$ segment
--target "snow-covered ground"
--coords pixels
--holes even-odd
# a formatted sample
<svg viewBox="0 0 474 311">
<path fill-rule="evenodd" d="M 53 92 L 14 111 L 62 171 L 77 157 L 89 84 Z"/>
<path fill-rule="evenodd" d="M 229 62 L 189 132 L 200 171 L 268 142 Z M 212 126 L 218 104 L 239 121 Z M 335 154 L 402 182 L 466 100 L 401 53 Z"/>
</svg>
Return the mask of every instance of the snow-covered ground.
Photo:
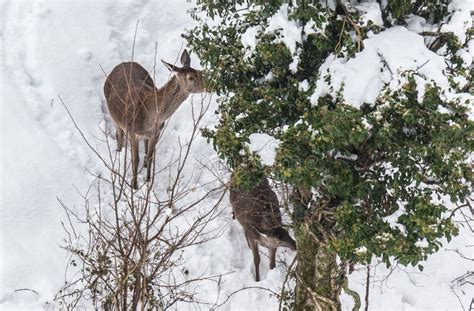
<svg viewBox="0 0 474 311">
<path fill-rule="evenodd" d="M 57 97 L 61 96 L 88 139 L 101 150 L 105 147 L 98 138 L 108 117 L 102 91 L 105 76 L 101 66 L 107 74 L 116 64 L 130 59 L 135 27 L 139 19 L 134 59 L 150 71 L 154 65 L 155 41 L 157 45 L 157 58 L 174 62 L 186 44 L 180 34 L 194 22 L 185 11 L 193 5 L 186 0 L 94 1 L 27 1 L 3 0 L 0 4 L 0 32 L 1 44 L 0 89 L 1 161 L 0 182 L 0 310 L 23 309 L 27 310 L 47 308 L 64 280 L 66 253 L 59 247 L 65 234 L 59 222 L 66 217 L 57 199 L 58 197 L 71 207 L 81 208 L 81 199 L 75 188 L 85 191 L 92 179 L 89 171 L 97 172 L 102 169 L 96 158 L 81 139 Z M 472 236 L 468 228 L 460 228 L 460 235 L 424 263 L 425 269 L 422 273 L 413 269 L 398 268 L 385 280 L 390 271 L 382 267 L 376 267 L 370 294 L 370 310 L 460 310 L 469 306 L 474 290 L 470 285 L 455 289 L 456 296 L 451 290 L 450 281 L 473 269 L 472 263 L 449 249 L 458 249 L 468 256 L 473 257 Z M 217 228 L 226 228 L 224 234 L 202 246 L 187 250 L 184 256 L 186 268 L 193 274 L 223 274 L 219 299 L 216 288 L 210 285 L 198 289 L 201 301 L 224 301 L 231 292 L 247 286 L 260 286 L 278 292 L 285 274 L 283 263 L 277 264 L 277 269 L 270 271 L 264 255 L 261 266 L 262 282 L 253 282 L 253 263 L 240 226 L 231 217 L 227 199 L 220 215 L 210 226 Z M 158 148 L 158 160 L 166 158 L 176 150 L 175 138 L 188 135 L 191 112 L 191 100 L 187 100 L 174 115 Z M 232 296 L 222 308 L 226 310 L 273 310 L 277 308 L 277 300 L 266 291 L 259 289 L 248 289 Z M 211 146 L 200 137 L 192 150 L 192 164 L 202 159 L 212 160 L 217 158 Z M 351 276 L 350 285 L 362 295 L 365 291 L 365 272 L 362 268 Z M 160 86 L 169 78 L 169 72 L 160 64 L 157 68 L 155 83 Z M 289 251 L 279 250 L 280 259 L 289 262 L 292 255 Z M 351 310 L 351 299 L 343 294 L 344 310 Z M 208 124 L 214 122 L 213 108 L 203 121 Z M 199 62 L 192 54 L 192 64 L 197 67 Z"/>
</svg>

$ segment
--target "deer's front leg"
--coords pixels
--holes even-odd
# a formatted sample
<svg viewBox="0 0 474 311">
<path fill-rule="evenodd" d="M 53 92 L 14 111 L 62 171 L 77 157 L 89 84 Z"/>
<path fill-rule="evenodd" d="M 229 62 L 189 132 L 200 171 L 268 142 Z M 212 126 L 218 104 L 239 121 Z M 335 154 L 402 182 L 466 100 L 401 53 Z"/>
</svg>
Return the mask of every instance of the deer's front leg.
<svg viewBox="0 0 474 311">
<path fill-rule="evenodd" d="M 132 175 L 133 175 L 131 184 L 132 188 L 137 189 L 138 189 L 137 184 L 137 179 L 139 160 L 139 141 L 135 134 L 130 134 L 131 151 L 132 167 Z"/>
</svg>

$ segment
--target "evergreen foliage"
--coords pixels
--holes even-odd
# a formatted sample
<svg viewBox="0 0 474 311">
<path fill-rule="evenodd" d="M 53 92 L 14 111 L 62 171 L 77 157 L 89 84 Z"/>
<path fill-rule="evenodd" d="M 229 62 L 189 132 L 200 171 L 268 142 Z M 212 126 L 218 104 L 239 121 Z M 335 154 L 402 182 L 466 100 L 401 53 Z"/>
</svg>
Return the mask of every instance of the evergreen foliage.
<svg viewBox="0 0 474 311">
<path fill-rule="evenodd" d="M 349 4 L 314 1 L 222 1 L 202 0 L 192 14 L 200 24 L 186 34 L 187 41 L 208 69 L 207 83 L 220 97 L 219 113 L 220 121 L 215 128 L 202 131 L 213 144 L 220 157 L 233 169 L 246 171 L 238 182 L 244 187 L 254 184 L 266 174 L 292 186 L 294 194 L 292 219 L 298 245 L 306 244 L 307 234 L 301 234 L 301 230 L 310 230 L 331 254 L 337 254 L 344 262 L 369 263 L 375 256 L 389 265 L 395 260 L 404 265 L 415 265 L 440 248 L 442 238 L 451 239 L 458 231 L 451 218 L 452 214 L 442 199 L 448 197 L 452 203 L 464 202 L 472 192 L 473 171 L 468 159 L 474 150 L 474 122 L 468 118 L 471 103 L 461 97 L 448 97 L 435 82 L 427 82 L 422 95 L 417 87 L 417 71 L 405 71 L 403 86 L 395 90 L 386 85 L 374 104 L 364 104 L 358 109 L 348 104 L 341 95 L 320 97 L 316 103 L 311 103 L 310 98 L 321 75 L 319 68 L 330 54 L 349 59 L 364 48 L 362 41 L 369 32 L 377 32 L 394 25 L 403 25 L 410 14 L 421 16 L 435 24 L 448 18 L 448 2 L 443 0 L 413 1 L 388 1 L 382 12 L 384 27 L 362 22 L 359 12 Z M 443 54 L 449 67 L 446 71 L 454 92 L 467 91 L 472 74 L 455 53 L 468 45 L 469 35 L 464 43 L 450 33 L 431 34 L 442 42 L 431 50 Z M 258 155 L 249 149 L 249 136 L 254 133 L 265 133 L 281 141 L 273 166 L 262 166 Z M 283 29 L 267 29 L 272 16 L 282 8 L 288 13 L 287 17 L 302 33 L 294 48 L 285 43 Z M 247 36 L 253 30 L 256 38 L 254 50 L 242 44 L 242 36 Z M 298 264 L 304 265 L 303 258 L 299 256 Z"/>
</svg>

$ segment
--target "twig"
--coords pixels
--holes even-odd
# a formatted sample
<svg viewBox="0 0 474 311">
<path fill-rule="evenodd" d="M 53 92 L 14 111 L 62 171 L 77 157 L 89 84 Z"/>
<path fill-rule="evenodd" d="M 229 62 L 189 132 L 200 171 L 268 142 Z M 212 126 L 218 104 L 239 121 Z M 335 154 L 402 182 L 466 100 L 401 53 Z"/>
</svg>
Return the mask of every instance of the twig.
<svg viewBox="0 0 474 311">
<path fill-rule="evenodd" d="M 278 310 L 282 311 L 282 304 L 284 297 L 285 291 L 285 287 L 288 281 L 289 277 L 292 272 L 293 266 L 295 265 L 297 256 L 295 256 L 287 270 L 282 286 L 279 299 L 279 303 Z"/>
<path fill-rule="evenodd" d="M 367 271 L 366 284 L 365 301 L 365 311 L 368 311 L 369 309 L 369 296 L 370 278 L 370 265 L 367 265 Z"/>
<path fill-rule="evenodd" d="M 22 288 L 14 290 L 14 292 L 27 291 L 33 292 L 34 294 L 39 295 L 39 293 L 35 290 L 27 288 Z"/>
<path fill-rule="evenodd" d="M 267 291 L 274 295 L 278 297 L 279 296 L 278 293 L 275 292 L 267 288 L 259 286 L 247 286 L 249 287 L 244 287 L 237 290 L 236 290 L 227 296 L 227 297 L 224 301 L 219 304 L 217 304 L 215 309 L 222 307 L 227 301 L 235 295 L 243 291 L 245 291 L 251 289 L 257 289 Z"/>
<path fill-rule="evenodd" d="M 427 64 L 430 60 L 431 59 L 427 59 L 424 63 L 419 66 L 417 66 L 416 70 L 419 70 L 420 69 Z"/>
<path fill-rule="evenodd" d="M 446 251 L 451 251 L 455 252 L 462 258 L 470 261 L 474 261 L 474 258 L 471 258 L 466 256 L 457 249 L 446 249 Z"/>
<path fill-rule="evenodd" d="M 133 63 L 134 57 L 135 46 L 137 33 L 138 30 L 139 20 L 138 18 L 136 25 L 134 35 L 133 43 L 132 48 L 131 60 Z"/>
<path fill-rule="evenodd" d="M 347 294 L 353 298 L 354 302 L 354 306 L 352 310 L 355 311 L 360 310 L 361 305 L 361 301 L 360 296 L 356 291 L 350 289 L 348 285 L 348 278 L 349 277 L 345 276 L 342 287 Z"/>
</svg>

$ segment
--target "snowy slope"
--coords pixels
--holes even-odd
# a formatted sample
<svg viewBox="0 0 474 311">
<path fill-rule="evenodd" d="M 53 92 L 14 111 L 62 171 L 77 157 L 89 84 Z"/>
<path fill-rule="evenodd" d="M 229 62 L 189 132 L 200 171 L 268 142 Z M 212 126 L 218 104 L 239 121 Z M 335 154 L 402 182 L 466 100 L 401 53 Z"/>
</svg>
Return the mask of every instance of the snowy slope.
<svg viewBox="0 0 474 311">
<path fill-rule="evenodd" d="M 0 308 L 5 310 L 22 309 L 41 309 L 47 306 L 63 281 L 66 255 L 59 247 L 64 234 L 60 224 L 65 215 L 56 197 L 60 197 L 66 204 L 80 208 L 80 198 L 73 185 L 84 192 L 92 179 L 88 171 L 99 172 L 103 169 L 81 139 L 56 96 L 61 95 L 85 135 L 100 151 L 106 148 L 98 138 L 108 119 L 102 91 L 105 76 L 101 66 L 107 74 L 117 63 L 130 59 L 135 25 L 139 22 L 134 59 L 151 71 L 154 61 L 155 41 L 158 47 L 157 58 L 174 62 L 185 44 L 180 34 L 194 23 L 185 10 L 193 5 L 185 0 L 100 1 L 40 1 L 34 2 L 3 0 L 0 5 L 1 68 L 0 72 L 1 104 L 0 255 Z M 225 229 L 223 235 L 200 247 L 191 248 L 185 252 L 186 267 L 192 275 L 209 274 L 226 274 L 222 279 L 220 294 L 215 284 L 207 283 L 197 289 L 201 300 L 212 302 L 225 300 L 232 292 L 247 286 L 260 286 L 277 292 L 285 274 L 283 264 L 277 264 L 277 269 L 269 271 L 267 259 L 262 255 L 261 271 L 262 281 L 258 283 L 253 282 L 253 263 L 240 226 L 230 217 L 230 209 L 226 200 L 219 217 L 210 225 L 210 229 Z M 375 282 L 371 291 L 371 309 L 418 310 L 459 310 L 460 305 L 456 296 L 450 292 L 449 282 L 472 268 L 467 261 L 450 251 L 443 250 L 429 259 L 422 274 L 410 273 L 400 270 L 395 270 L 384 284 Z M 173 116 L 158 147 L 157 162 L 168 160 L 176 150 L 176 139 L 189 137 L 191 110 L 191 100 L 187 100 Z M 275 310 L 278 302 L 267 290 L 249 289 L 233 295 L 221 310 Z M 184 172 L 190 176 L 198 160 L 216 161 L 216 154 L 203 138 L 199 138 L 192 150 L 192 161 Z M 472 240 L 469 230 L 463 229 L 460 236 L 445 247 L 464 249 L 465 254 L 469 256 L 468 240 Z M 351 277 L 351 285 L 362 294 L 365 289 L 365 273 L 362 269 Z M 157 68 L 155 83 L 161 86 L 168 78 L 170 73 L 160 64 Z M 290 251 L 278 250 L 281 259 L 290 262 L 292 255 Z M 469 303 L 472 295 L 458 291 L 465 306 Z M 212 107 L 203 122 L 210 124 L 215 121 Z M 377 267 L 375 279 L 381 279 L 389 272 Z M 344 295 L 345 309 L 349 310 L 353 302 Z M 183 306 L 179 309 L 195 309 L 196 305 Z M 14 291 L 23 288 L 35 290 L 38 295 L 30 291 Z M 193 58 L 192 65 L 199 67 L 197 59 Z M 204 304 L 200 309 L 207 310 Z"/>
</svg>

